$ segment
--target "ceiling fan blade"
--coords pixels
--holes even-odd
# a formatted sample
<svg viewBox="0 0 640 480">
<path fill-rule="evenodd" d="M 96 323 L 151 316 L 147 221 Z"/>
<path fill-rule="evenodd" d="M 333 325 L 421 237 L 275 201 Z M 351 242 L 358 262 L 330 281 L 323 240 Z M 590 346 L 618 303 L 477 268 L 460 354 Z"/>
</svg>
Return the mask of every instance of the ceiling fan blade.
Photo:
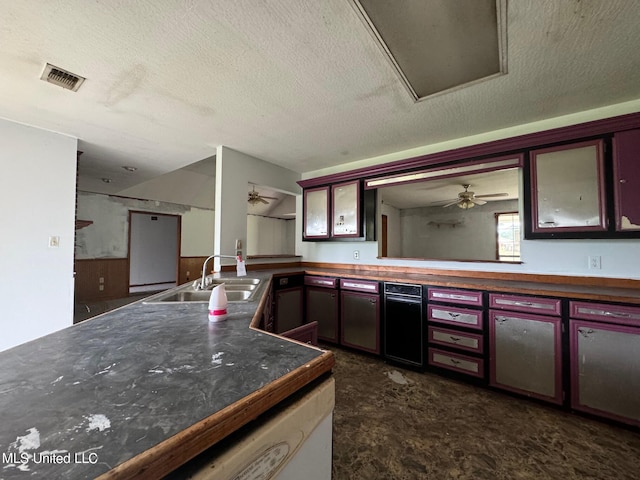
<svg viewBox="0 0 640 480">
<path fill-rule="evenodd" d="M 498 197 L 504 197 L 510 195 L 507 193 L 502 192 L 504 193 L 499 193 L 480 195 L 475 195 L 474 198 L 479 198 Z"/>
<path fill-rule="evenodd" d="M 454 205 L 458 204 L 460 199 L 456 199 L 452 201 L 451 202 L 441 206 L 444 208 Z"/>
<path fill-rule="evenodd" d="M 263 196 L 261 195 L 260 197 L 265 199 L 276 200 L 277 198 L 278 197 Z"/>
<path fill-rule="evenodd" d="M 487 203 L 487 201 L 478 199 L 477 197 L 476 197 L 471 200 L 471 201 L 476 204 L 479 205 L 483 205 Z"/>
<path fill-rule="evenodd" d="M 263 198 L 269 198 L 267 197 L 258 197 L 258 199 L 261 203 L 265 204 L 269 204 L 270 203 Z"/>
<path fill-rule="evenodd" d="M 459 201 L 461 199 L 457 198 L 455 199 L 451 199 L 439 201 L 432 202 L 428 205 L 438 206 L 442 206 L 444 204 L 450 203 L 452 202 L 454 203 Z"/>
</svg>

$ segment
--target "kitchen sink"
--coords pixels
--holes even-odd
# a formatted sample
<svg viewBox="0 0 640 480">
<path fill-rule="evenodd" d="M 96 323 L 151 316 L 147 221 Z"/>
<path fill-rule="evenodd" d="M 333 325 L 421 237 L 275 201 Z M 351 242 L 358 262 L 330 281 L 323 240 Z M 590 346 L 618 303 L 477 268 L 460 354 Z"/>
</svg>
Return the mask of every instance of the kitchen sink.
<svg viewBox="0 0 640 480">
<path fill-rule="evenodd" d="M 246 302 L 254 300 L 256 294 L 260 285 L 261 280 L 256 278 L 216 278 L 207 286 L 205 290 L 197 290 L 191 285 L 186 286 L 179 289 L 172 289 L 149 298 L 142 303 L 208 303 L 211 295 L 211 290 L 216 286 L 224 284 L 228 302 Z"/>
</svg>

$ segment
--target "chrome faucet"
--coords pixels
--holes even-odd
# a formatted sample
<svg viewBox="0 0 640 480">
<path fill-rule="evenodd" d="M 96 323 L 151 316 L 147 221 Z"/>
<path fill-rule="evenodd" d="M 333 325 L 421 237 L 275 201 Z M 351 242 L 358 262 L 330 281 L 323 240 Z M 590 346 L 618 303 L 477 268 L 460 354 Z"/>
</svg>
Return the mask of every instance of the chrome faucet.
<svg viewBox="0 0 640 480">
<path fill-rule="evenodd" d="M 210 260 L 217 257 L 220 258 L 231 258 L 236 260 L 237 263 L 238 259 L 239 256 L 223 255 L 219 254 L 215 254 L 210 256 L 205 260 L 203 264 L 201 282 L 200 280 L 199 289 L 203 291 L 206 287 L 206 266 L 209 260 Z"/>
</svg>

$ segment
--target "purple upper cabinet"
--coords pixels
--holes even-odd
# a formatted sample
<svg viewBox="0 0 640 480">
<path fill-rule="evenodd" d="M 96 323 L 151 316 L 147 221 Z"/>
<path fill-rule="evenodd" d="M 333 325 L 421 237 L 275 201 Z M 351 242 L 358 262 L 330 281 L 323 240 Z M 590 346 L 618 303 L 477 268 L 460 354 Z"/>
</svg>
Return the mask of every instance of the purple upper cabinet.
<svg viewBox="0 0 640 480">
<path fill-rule="evenodd" d="M 636 129 L 615 133 L 613 141 L 614 176 L 614 189 L 616 224 L 616 231 L 640 231 L 640 129 Z"/>
<path fill-rule="evenodd" d="M 360 228 L 360 182 L 358 180 L 331 186 L 332 202 L 332 227 L 331 231 L 332 237 L 340 237 L 345 238 L 358 237 L 361 235 Z"/>
<path fill-rule="evenodd" d="M 607 230 L 603 154 L 603 139 L 595 140 L 535 150 L 531 152 L 532 233 L 548 232 L 595 232 Z"/>
<path fill-rule="evenodd" d="M 308 240 L 329 238 L 329 186 L 315 188 L 305 189 L 303 196 L 303 239 Z"/>
</svg>

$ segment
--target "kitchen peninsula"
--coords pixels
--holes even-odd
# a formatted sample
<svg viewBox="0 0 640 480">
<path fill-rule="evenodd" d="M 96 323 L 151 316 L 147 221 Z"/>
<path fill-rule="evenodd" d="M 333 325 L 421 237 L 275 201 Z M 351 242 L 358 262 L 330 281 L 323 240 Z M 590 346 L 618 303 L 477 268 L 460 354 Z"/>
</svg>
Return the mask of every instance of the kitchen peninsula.
<svg viewBox="0 0 640 480">
<path fill-rule="evenodd" d="M 255 302 L 230 303 L 228 320 L 218 324 L 208 323 L 206 303 L 165 304 L 137 302 L 0 353 L 0 409 L 3 413 L 0 442 L 3 459 L 2 478 L 158 478 L 168 473 L 302 388 L 330 371 L 335 361 L 331 353 L 249 328 L 252 321 L 260 315 L 271 273 L 251 274 L 263 280 Z"/>
</svg>

